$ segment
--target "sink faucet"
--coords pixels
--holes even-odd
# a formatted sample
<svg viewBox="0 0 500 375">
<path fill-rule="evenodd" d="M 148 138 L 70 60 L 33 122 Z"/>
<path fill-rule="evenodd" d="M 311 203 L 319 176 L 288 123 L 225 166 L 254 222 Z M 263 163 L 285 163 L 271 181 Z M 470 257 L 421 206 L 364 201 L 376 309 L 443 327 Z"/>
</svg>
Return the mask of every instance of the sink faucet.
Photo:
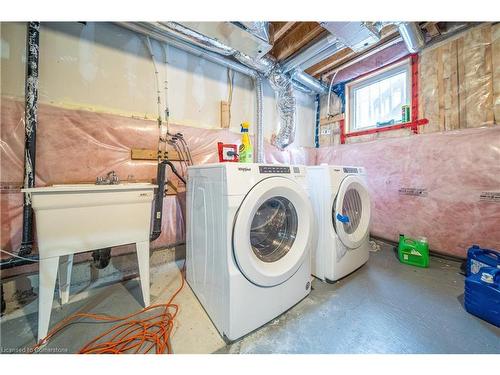
<svg viewBox="0 0 500 375">
<path fill-rule="evenodd" d="M 119 179 L 115 172 L 116 171 L 109 171 L 105 177 L 97 177 L 96 180 L 96 185 L 115 185 L 120 183 Z"/>
</svg>

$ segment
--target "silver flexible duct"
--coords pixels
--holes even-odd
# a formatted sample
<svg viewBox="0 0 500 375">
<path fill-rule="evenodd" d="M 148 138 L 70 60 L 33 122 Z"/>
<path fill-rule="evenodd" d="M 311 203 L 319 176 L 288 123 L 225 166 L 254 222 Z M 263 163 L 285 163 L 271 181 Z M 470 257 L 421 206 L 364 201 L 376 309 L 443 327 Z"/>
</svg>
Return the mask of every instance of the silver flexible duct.
<svg viewBox="0 0 500 375">
<path fill-rule="evenodd" d="M 271 143 L 278 148 L 282 150 L 294 142 L 296 124 L 295 117 L 296 101 L 293 93 L 293 89 L 291 79 L 281 71 L 281 67 L 277 65 L 268 77 L 270 83 L 275 92 L 277 107 L 279 118 L 279 130 L 272 138 Z"/>
<path fill-rule="evenodd" d="M 263 81 L 261 75 L 256 75 L 254 80 L 256 91 L 256 131 L 255 135 L 256 141 L 255 155 L 255 159 L 257 163 L 264 163 L 264 147 L 263 124 Z"/>
</svg>

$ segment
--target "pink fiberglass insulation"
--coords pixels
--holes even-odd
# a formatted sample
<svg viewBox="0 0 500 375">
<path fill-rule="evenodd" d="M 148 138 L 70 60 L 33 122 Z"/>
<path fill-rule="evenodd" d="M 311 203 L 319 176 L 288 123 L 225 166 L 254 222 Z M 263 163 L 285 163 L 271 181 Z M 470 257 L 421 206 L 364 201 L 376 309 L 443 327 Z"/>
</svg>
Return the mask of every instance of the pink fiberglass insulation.
<svg viewBox="0 0 500 375">
<path fill-rule="evenodd" d="M 36 175 L 36 186 L 69 183 L 94 182 L 96 177 L 104 175 L 111 170 L 115 171 L 122 180 L 129 178 L 140 181 L 150 181 L 156 178 L 156 161 L 141 161 L 131 160 L 131 148 L 157 149 L 158 129 L 156 122 L 148 120 L 131 118 L 87 111 L 63 109 L 49 105 L 39 104 L 37 136 Z M 1 104 L 1 210 L 1 248 L 10 251 L 17 251 L 20 244 L 22 225 L 22 195 L 19 190 L 23 177 L 24 129 L 24 102 L 2 97 Z M 240 135 L 226 130 L 209 130 L 184 126 L 170 125 L 170 132 L 183 134 L 191 150 L 194 164 L 217 162 L 217 142 L 240 143 Z M 185 235 L 184 215 L 185 209 L 185 194 L 181 193 L 176 196 L 168 196 L 164 199 L 162 233 L 152 246 L 156 248 L 183 242 Z M 291 147 L 282 152 L 267 143 L 265 149 L 267 162 L 276 163 L 312 164 L 315 159 L 315 149 Z M 177 169 L 185 174 L 185 168 L 176 162 Z M 168 179 L 178 180 L 169 170 Z"/>
<path fill-rule="evenodd" d="M 397 242 L 399 232 L 411 236 L 424 236 L 428 238 L 430 248 L 436 251 L 465 258 L 467 249 L 473 244 L 500 250 L 500 202 L 480 200 L 481 192 L 500 192 L 500 127 L 496 126 L 413 136 L 362 143 L 335 146 L 319 149 L 316 162 L 337 165 L 349 165 L 362 166 L 366 168 L 368 186 L 372 197 L 372 211 L 371 234 Z M 404 195 L 402 189 L 425 189 L 422 196 Z"/>
</svg>

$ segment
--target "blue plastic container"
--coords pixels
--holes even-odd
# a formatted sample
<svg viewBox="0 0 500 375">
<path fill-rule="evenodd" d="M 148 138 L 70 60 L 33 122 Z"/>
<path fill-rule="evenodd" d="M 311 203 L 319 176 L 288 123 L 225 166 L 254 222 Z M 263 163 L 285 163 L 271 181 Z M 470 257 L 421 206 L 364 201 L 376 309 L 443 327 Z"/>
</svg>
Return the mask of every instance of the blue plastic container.
<svg viewBox="0 0 500 375">
<path fill-rule="evenodd" d="M 465 279 L 465 283 L 464 304 L 467 311 L 472 314 L 500 328 L 500 269 L 492 267 L 482 267 L 479 273 L 472 274 Z"/>
<path fill-rule="evenodd" d="M 489 267 L 500 268 L 500 252 L 493 250 L 480 248 L 478 245 L 474 245 L 468 249 L 467 258 L 467 263 L 466 276 L 470 276 L 472 274 L 477 274 L 482 267 Z"/>
</svg>

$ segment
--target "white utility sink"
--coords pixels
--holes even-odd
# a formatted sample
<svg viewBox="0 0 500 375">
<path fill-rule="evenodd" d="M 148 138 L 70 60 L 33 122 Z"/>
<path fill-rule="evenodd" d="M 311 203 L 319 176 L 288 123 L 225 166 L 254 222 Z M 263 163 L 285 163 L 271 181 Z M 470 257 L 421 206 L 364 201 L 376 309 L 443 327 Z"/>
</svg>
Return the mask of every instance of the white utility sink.
<svg viewBox="0 0 500 375">
<path fill-rule="evenodd" d="M 56 277 L 59 270 L 59 288 L 62 303 L 67 303 L 69 296 L 69 288 L 73 254 L 120 245 L 135 243 L 138 256 L 142 291 L 145 305 L 149 305 L 149 247 L 151 212 L 155 185 L 147 183 L 123 183 L 114 185 L 74 184 L 25 189 L 21 190 L 30 194 L 36 221 L 36 231 L 40 263 L 40 281 L 38 331 L 38 341 L 47 335 Z M 59 266 L 59 257 L 63 258 Z"/>
</svg>

